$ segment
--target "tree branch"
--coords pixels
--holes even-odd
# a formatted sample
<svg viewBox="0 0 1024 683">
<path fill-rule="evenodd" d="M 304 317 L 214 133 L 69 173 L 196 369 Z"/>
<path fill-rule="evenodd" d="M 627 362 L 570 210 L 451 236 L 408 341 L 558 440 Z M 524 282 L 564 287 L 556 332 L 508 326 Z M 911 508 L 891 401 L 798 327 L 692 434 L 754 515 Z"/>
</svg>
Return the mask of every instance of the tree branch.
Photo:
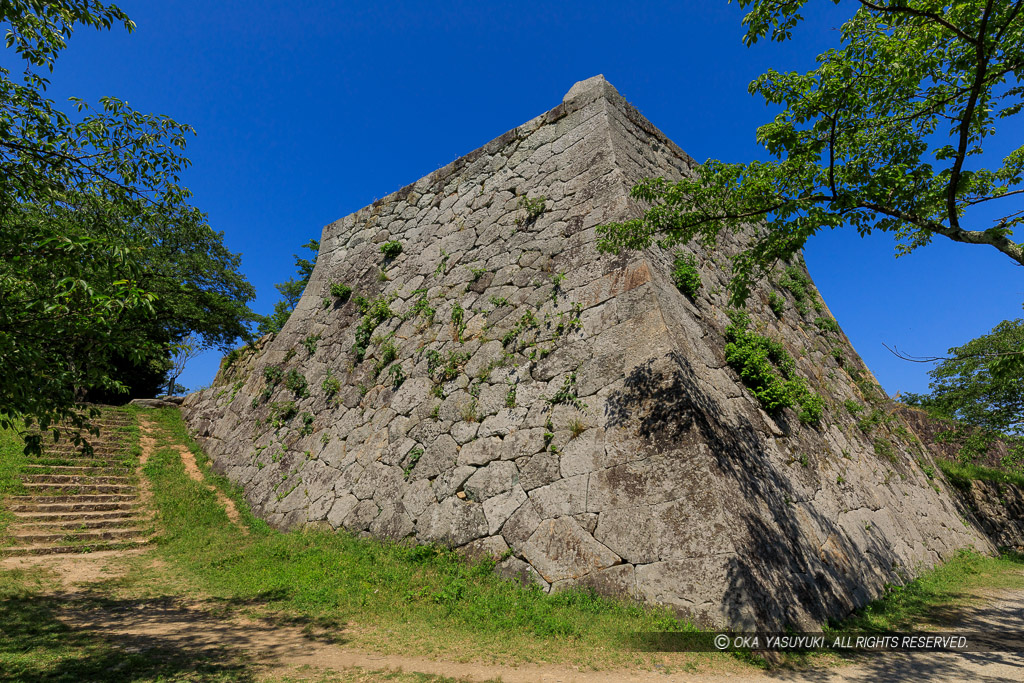
<svg viewBox="0 0 1024 683">
<path fill-rule="evenodd" d="M 857 0 L 864 6 L 872 10 L 885 13 L 895 13 L 906 14 L 932 20 L 946 28 L 962 39 L 975 45 L 976 39 L 965 33 L 956 26 L 945 19 L 942 15 L 922 10 L 907 6 L 886 6 L 877 4 L 868 0 Z"/>
<path fill-rule="evenodd" d="M 947 188 L 947 212 L 951 228 L 959 229 L 959 219 L 957 214 L 956 197 L 970 137 L 971 125 L 977 101 L 980 96 L 988 63 L 988 59 L 985 53 L 983 39 L 992 7 L 992 0 L 988 0 L 981 21 L 978 40 L 976 47 L 976 64 L 977 68 L 968 100 L 959 129 L 959 140 L 957 154 L 952 168 L 949 182 Z"/>
<path fill-rule="evenodd" d="M 992 246 L 1018 263 L 1024 266 L 1024 247 L 1014 242 L 998 232 L 965 230 L 958 227 L 944 225 L 900 210 L 887 207 L 868 201 L 859 201 L 856 206 L 874 211 L 891 217 L 899 219 L 931 232 L 942 235 L 954 241 L 969 244 L 983 244 Z"/>
</svg>

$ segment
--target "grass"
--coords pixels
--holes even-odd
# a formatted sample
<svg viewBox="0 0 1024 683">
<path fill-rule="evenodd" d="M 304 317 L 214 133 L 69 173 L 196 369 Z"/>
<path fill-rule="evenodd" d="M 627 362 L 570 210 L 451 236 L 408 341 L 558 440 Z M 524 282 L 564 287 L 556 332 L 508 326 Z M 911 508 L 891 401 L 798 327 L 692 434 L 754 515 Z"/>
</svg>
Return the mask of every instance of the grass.
<svg viewBox="0 0 1024 683">
<path fill-rule="evenodd" d="M 312 628 L 351 647 L 391 654 L 498 663 L 559 662 L 594 668 L 633 667 L 725 673 L 750 671 L 749 665 L 728 654 L 638 653 L 623 648 L 623 633 L 690 629 L 666 611 L 603 599 L 589 592 L 571 591 L 550 595 L 502 580 L 492 572 L 490 563 L 471 564 L 451 551 L 432 547 L 410 546 L 315 529 L 290 533 L 278 532 L 252 515 L 239 489 L 210 471 L 210 462 L 192 440 L 175 408 L 144 412 L 157 424 L 157 446 L 144 471 L 152 483 L 160 527 L 159 543 L 149 551 L 124 559 L 127 573 L 94 584 L 91 592 L 79 593 L 75 608 L 95 603 L 110 609 L 134 609 L 161 600 L 198 601 L 224 617 L 239 613 Z M 7 570 L 0 575 L 0 681 L 95 680 L 165 681 L 169 680 L 256 681 L 257 669 L 237 652 L 215 651 L 197 660 L 177 652 L 149 650 L 129 651 L 86 631 L 70 629 L 56 618 L 68 600 L 57 596 L 46 572 Z M 883 597 L 832 629 L 878 631 L 938 622 L 979 588 L 1024 587 L 1024 559 L 1017 554 L 993 558 L 965 552 L 904 586 L 888 588 Z M 454 680 L 430 675 L 351 668 L 339 672 L 297 671 L 293 680 L 440 682 Z M 207 485 L 190 480 L 172 446 L 181 443 L 191 447 L 208 482 L 233 499 L 248 533 L 231 523 Z"/>
<path fill-rule="evenodd" d="M 492 562 L 473 564 L 450 550 L 353 537 L 348 533 L 313 529 L 285 534 L 272 529 L 251 514 L 239 490 L 209 471 L 208 460 L 191 441 L 176 409 L 147 412 L 160 426 L 157 451 L 146 467 L 163 524 L 160 552 L 205 595 L 217 600 L 231 600 L 259 606 L 260 610 L 336 627 L 354 626 L 345 637 L 358 646 L 385 652 L 512 661 L 565 661 L 609 665 L 640 655 L 622 650 L 622 634 L 641 631 L 690 629 L 690 625 L 678 622 L 670 612 L 609 600 L 585 591 L 567 591 L 548 596 L 538 588 L 527 589 L 494 575 Z M 210 480 L 234 500 L 250 533 L 246 535 L 232 525 L 210 491 L 187 478 L 176 455 L 163 444 L 188 443 Z"/>
<path fill-rule="evenodd" d="M 24 443 L 17 433 L 17 427 L 12 429 L 0 430 L 0 503 L 8 496 L 24 493 L 24 488 L 21 483 L 20 475 L 27 459 L 23 452 Z M 0 536 L 4 535 L 13 515 L 7 511 L 6 506 L 0 505 Z"/>
<path fill-rule="evenodd" d="M 971 463 L 967 463 L 941 458 L 936 458 L 936 463 L 953 485 L 962 488 L 968 488 L 970 480 L 981 480 L 1014 485 L 1024 488 L 1024 477 L 1020 474 L 982 466 Z"/>
<path fill-rule="evenodd" d="M 970 550 L 962 550 L 947 562 L 923 573 L 917 578 L 902 586 L 888 586 L 883 596 L 832 627 L 836 631 L 890 631 L 919 628 L 923 625 L 943 626 L 956 615 L 957 608 L 967 603 L 976 591 L 987 589 L 1024 589 L 1024 555 L 1008 551 L 997 557 L 989 557 Z"/>
</svg>

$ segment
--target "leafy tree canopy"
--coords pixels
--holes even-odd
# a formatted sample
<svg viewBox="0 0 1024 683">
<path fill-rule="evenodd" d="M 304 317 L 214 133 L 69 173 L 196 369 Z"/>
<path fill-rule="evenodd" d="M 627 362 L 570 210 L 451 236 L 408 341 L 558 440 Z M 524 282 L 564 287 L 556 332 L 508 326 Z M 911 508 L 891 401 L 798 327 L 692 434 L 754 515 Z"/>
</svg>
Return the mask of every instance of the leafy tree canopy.
<svg viewBox="0 0 1024 683">
<path fill-rule="evenodd" d="M 855 0 L 856 12 L 841 28 L 841 46 L 818 56 L 816 68 L 808 73 L 768 71 L 749 84 L 749 90 L 783 111 L 757 130 L 757 139 L 774 159 L 766 162 L 729 163 L 711 159 L 680 183 L 651 178 L 634 187 L 631 196 L 650 205 L 641 219 L 599 227 L 599 248 L 612 251 L 644 248 L 654 243 L 667 247 L 694 239 L 713 245 L 721 230 L 754 230 L 754 242 L 734 259 L 733 303 L 743 303 L 754 280 L 797 252 L 819 229 L 854 228 L 864 236 L 876 230 L 893 234 L 899 255 L 929 243 L 936 235 L 967 244 L 987 245 L 1024 265 L 1024 250 L 1012 233 L 1024 218 L 1015 197 L 1023 193 L 1024 147 L 1017 147 L 995 167 L 984 167 L 979 157 L 984 147 L 1024 105 L 1024 0 Z M 738 0 L 749 11 L 744 20 L 748 46 L 762 39 L 786 41 L 800 21 L 805 0 Z M 968 208 L 983 204 L 995 206 L 1003 216 L 990 225 L 974 225 L 965 219 Z"/>
<path fill-rule="evenodd" d="M 949 350 L 950 358 L 943 360 L 931 371 L 930 395 L 911 394 L 903 398 L 905 402 L 925 408 L 931 415 L 957 421 L 957 425 L 949 432 L 949 437 L 962 443 L 961 455 L 970 458 L 976 453 L 985 451 L 997 437 L 1007 441 L 1017 468 L 1024 464 L 1024 361 L 1018 351 L 1024 347 L 1024 318 L 1000 323 L 989 333 Z"/>
<path fill-rule="evenodd" d="M 11 0 L 0 2 L 0 22 L 6 25 L 6 43 L 27 65 L 19 77 L 0 67 L 0 409 L 0 425 L 9 426 L 20 417 L 45 427 L 60 418 L 76 419 L 75 402 L 88 392 L 124 390 L 123 364 L 167 366 L 171 348 L 193 331 L 205 345 L 225 347 L 247 331 L 247 321 L 254 319 L 246 304 L 255 294 L 250 284 L 237 272 L 239 258 L 224 248 L 221 235 L 208 226 L 205 215 L 189 204 L 190 192 L 180 185 L 180 175 L 189 163 L 183 152 L 192 129 L 165 116 L 140 113 L 113 97 L 102 98 L 97 107 L 73 98 L 70 114 L 45 97 L 48 81 L 39 73 L 51 70 L 75 27 L 134 29 L 134 25 L 120 8 L 94 0 Z"/>
<path fill-rule="evenodd" d="M 261 319 L 258 326 L 260 334 L 277 333 L 281 330 L 300 299 L 307 285 L 314 268 L 319 249 L 319 240 L 312 239 L 301 247 L 311 251 L 312 255 L 310 259 L 303 258 L 298 255 L 294 256 L 298 276 L 274 285 L 283 298 L 275 304 L 273 313 Z"/>
</svg>

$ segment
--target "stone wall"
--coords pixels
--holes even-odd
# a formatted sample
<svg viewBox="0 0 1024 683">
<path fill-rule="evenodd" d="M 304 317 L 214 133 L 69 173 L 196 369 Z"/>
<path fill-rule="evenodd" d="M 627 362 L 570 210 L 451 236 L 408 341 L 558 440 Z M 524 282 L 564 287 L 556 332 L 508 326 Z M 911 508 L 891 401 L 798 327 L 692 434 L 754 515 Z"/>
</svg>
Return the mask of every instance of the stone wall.
<svg viewBox="0 0 1024 683">
<path fill-rule="evenodd" d="M 213 388 L 189 397 L 183 410 L 219 470 L 243 487 L 255 511 L 280 528 L 316 523 L 374 536 L 443 544 L 500 558 L 499 571 L 554 590 L 577 585 L 670 606 L 701 622 L 737 626 L 809 625 L 839 616 L 965 546 L 993 550 L 950 496 L 926 452 L 910 434 L 812 288 L 802 299 L 780 272 L 756 289 L 749 305 L 753 328 L 779 341 L 796 360 L 796 373 L 825 399 L 825 416 L 817 425 L 803 425 L 791 410 L 769 416 L 724 360 L 728 264 L 744 236 L 727 235 L 715 253 L 692 246 L 703 285 L 691 300 L 672 282 L 673 255 L 657 250 L 613 256 L 597 253 L 595 226 L 639 215 L 628 189 L 643 176 L 685 176 L 695 163 L 633 108 L 601 77 L 575 84 L 559 106 L 438 171 L 324 229 L 317 264 L 305 293 L 284 329 L 238 367 L 221 374 Z M 772 293 L 785 301 L 781 317 L 768 308 Z M 398 241 L 402 253 L 388 259 L 380 247 Z M 332 284 L 354 288 L 349 299 L 332 295 Z"/>
<path fill-rule="evenodd" d="M 951 482 L 951 489 L 962 505 L 973 513 L 975 524 L 984 531 L 996 546 L 1015 549 L 1024 553 L 1024 488 L 1010 483 L 980 480 Z M 940 441 L 937 436 L 951 427 L 948 422 L 932 418 L 923 409 L 900 405 L 897 411 L 936 459 L 957 460 L 959 448 L 957 444 Z M 1001 441 L 996 441 L 976 464 L 997 469 L 1009 454 L 1008 446 Z"/>
</svg>

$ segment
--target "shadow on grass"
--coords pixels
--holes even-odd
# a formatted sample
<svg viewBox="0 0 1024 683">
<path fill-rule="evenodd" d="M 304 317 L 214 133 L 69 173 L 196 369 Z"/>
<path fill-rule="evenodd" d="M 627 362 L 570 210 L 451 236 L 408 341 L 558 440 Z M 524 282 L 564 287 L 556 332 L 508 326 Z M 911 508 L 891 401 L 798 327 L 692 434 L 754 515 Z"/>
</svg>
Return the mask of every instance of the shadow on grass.
<svg viewBox="0 0 1024 683">
<path fill-rule="evenodd" d="M 315 642 L 344 642 L 323 629 L 343 629 L 344 623 L 321 624 L 309 619 L 289 619 L 238 622 L 227 618 L 237 609 L 263 606 L 271 596 L 257 596 L 249 599 L 223 601 L 212 608 L 194 606 L 172 597 L 139 600 L 112 599 L 88 593 L 68 596 L 42 596 L 24 592 L 0 597 L 0 681 L 143 681 L 156 680 L 257 681 L 258 669 Z M 284 632 L 279 628 L 284 625 L 296 627 Z"/>
</svg>

